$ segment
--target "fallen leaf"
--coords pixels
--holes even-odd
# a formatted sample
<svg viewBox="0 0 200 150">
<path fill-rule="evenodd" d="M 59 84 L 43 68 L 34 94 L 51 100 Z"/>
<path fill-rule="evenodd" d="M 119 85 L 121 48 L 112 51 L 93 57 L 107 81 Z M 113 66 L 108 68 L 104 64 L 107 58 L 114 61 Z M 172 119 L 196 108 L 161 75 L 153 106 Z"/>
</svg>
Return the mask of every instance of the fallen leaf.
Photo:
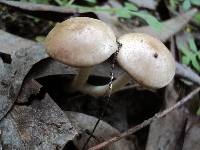
<svg viewBox="0 0 200 150">
<path fill-rule="evenodd" d="M 188 126 L 189 126 L 185 134 L 184 143 L 183 141 L 183 146 L 182 150 L 199 150 L 200 146 L 200 142 L 199 144 L 200 138 L 200 122 L 199 117 L 196 117 L 190 116 L 188 122 Z"/>
<path fill-rule="evenodd" d="M 91 132 L 93 129 L 93 127 L 97 120 L 97 118 L 80 113 L 75 112 L 71 112 L 67 111 L 66 114 L 67 115 L 69 119 L 75 127 L 79 134 L 75 140 L 74 141 L 75 145 L 79 148 L 77 149 L 81 149 L 89 136 L 87 133 L 87 131 Z M 101 120 L 96 130 L 95 131 L 94 136 L 90 141 L 87 148 L 91 147 L 97 144 L 98 143 L 110 138 L 115 135 L 117 135 L 121 133 L 116 129 L 111 126 L 105 122 Z M 111 145 L 106 148 L 108 150 L 133 150 L 135 149 L 132 143 L 131 142 L 124 139 L 121 140 Z"/>
<path fill-rule="evenodd" d="M 1 142 L 0 144 L 3 149 L 23 149 L 21 150 L 30 149 L 55 149 L 62 150 L 69 141 L 74 139 L 77 133 L 64 113 L 46 93 L 44 98 L 40 100 L 36 98 L 32 101 L 30 105 L 15 105 L 5 118 L 2 119 L 0 123 L 1 137 Z"/>
<path fill-rule="evenodd" d="M 35 45 L 36 45 L 36 43 L 30 40 L 25 39 L 14 35 L 9 33 L 2 30 L 0 30 L 0 55 L 4 54 L 7 55 L 14 55 L 16 51 L 21 50 L 19 49 L 24 49 L 29 48 Z"/>
<path fill-rule="evenodd" d="M 27 82 L 26 80 L 22 86 L 16 101 L 18 103 L 27 103 L 31 100 L 29 100 L 31 96 L 35 96 L 39 94 L 42 87 L 40 84 L 33 79 L 32 79 L 28 81 Z"/>
<path fill-rule="evenodd" d="M 39 44 L 35 44 L 32 42 L 12 35 L 3 31 L 0 31 L 0 52 L 3 54 L 9 55 L 11 58 L 9 64 L 4 62 L 2 66 L 3 66 L 4 71 L 0 73 L 1 78 L 0 81 L 0 106 L 1 104 L 0 111 L 0 119 L 2 119 L 7 113 L 10 109 L 15 101 L 16 100 L 21 88 L 21 86 L 25 77 L 34 64 L 43 59 L 47 57 L 47 55 L 45 52 L 43 47 Z M 2 55 L 0 55 L 1 57 L 2 59 Z"/>
<path fill-rule="evenodd" d="M 180 136 L 181 138 L 183 131 L 184 133 L 185 124 L 187 119 L 187 115 L 186 110 L 183 109 L 185 108 L 179 108 L 170 113 L 166 116 L 155 121 L 151 123 L 148 138 L 146 148 L 146 150 L 162 150 L 160 149 L 169 150 L 174 150 L 181 149 L 180 141 Z M 165 94 L 165 108 L 169 108 L 169 107 L 174 105 L 177 101 L 179 97 L 178 92 L 174 89 L 173 85 L 168 85 Z"/>
</svg>

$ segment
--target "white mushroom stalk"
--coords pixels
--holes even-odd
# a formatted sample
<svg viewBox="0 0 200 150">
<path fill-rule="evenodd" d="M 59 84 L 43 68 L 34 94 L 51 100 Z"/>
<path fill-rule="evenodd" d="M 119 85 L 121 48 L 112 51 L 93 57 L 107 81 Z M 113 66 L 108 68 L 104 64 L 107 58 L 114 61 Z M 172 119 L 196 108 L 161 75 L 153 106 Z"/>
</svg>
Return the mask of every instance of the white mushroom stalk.
<svg viewBox="0 0 200 150">
<path fill-rule="evenodd" d="M 75 76 L 72 82 L 72 87 L 76 89 L 82 89 L 85 84 L 86 84 L 91 72 L 92 67 L 91 69 L 91 67 L 86 67 L 88 68 L 79 68 L 78 74 Z"/>
<path fill-rule="evenodd" d="M 109 88 L 109 84 L 104 85 L 100 86 L 96 86 L 88 84 L 84 84 L 86 85 L 84 86 L 83 87 L 79 89 L 82 93 L 94 96 L 95 97 L 101 96 L 105 95 Z M 123 74 L 119 76 L 115 81 L 114 79 L 112 86 L 112 90 L 111 94 L 117 91 L 123 87 L 131 81 L 132 77 L 128 74 L 127 73 L 123 73 Z"/>
<path fill-rule="evenodd" d="M 163 43 L 153 37 L 146 34 L 138 33 L 130 33 L 122 36 L 117 40 L 122 46 L 118 54 L 117 60 L 122 68 L 127 72 L 123 74 L 119 77 L 113 82 L 113 87 L 112 94 L 118 90 L 122 87 L 126 85 L 132 79 L 136 81 L 142 85 L 146 87 L 153 88 L 161 88 L 167 85 L 173 78 L 175 74 L 175 61 L 172 55 Z M 105 94 L 108 88 L 108 85 L 100 86 L 95 87 L 95 86 L 88 85 L 81 89 L 82 92 L 95 96 L 101 96 Z"/>
<path fill-rule="evenodd" d="M 116 38 L 113 31 L 103 22 L 99 20 L 86 17 L 74 17 L 62 22 L 57 24 L 49 33 L 46 39 L 46 43 L 45 43 L 47 54 L 48 52 L 49 56 L 65 64 L 70 66 L 79 68 L 79 73 L 77 74 L 72 82 L 72 86 L 75 90 L 79 90 L 84 86 L 88 79 L 90 73 L 91 67 L 101 63 L 108 59 L 117 49 Z"/>
</svg>

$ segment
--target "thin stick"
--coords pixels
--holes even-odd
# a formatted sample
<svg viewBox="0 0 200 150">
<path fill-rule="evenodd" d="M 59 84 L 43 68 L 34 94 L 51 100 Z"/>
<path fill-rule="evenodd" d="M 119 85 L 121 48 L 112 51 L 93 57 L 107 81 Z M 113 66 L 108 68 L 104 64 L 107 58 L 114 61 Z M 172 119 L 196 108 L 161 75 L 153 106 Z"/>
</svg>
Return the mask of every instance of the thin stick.
<svg viewBox="0 0 200 150">
<path fill-rule="evenodd" d="M 108 139 L 108 140 L 101 143 L 89 149 L 90 150 L 98 150 L 117 141 L 134 133 L 147 126 L 154 121 L 160 118 L 161 118 L 169 113 L 174 110 L 181 106 L 188 101 L 196 94 L 200 91 L 200 87 L 198 87 L 186 96 L 183 98 L 178 102 L 176 104 L 169 108 L 164 110 L 164 111 L 157 113 L 152 117 L 146 120 L 142 123 L 132 128 L 131 128 L 123 133 L 117 136 L 113 137 L 110 139 Z"/>
</svg>

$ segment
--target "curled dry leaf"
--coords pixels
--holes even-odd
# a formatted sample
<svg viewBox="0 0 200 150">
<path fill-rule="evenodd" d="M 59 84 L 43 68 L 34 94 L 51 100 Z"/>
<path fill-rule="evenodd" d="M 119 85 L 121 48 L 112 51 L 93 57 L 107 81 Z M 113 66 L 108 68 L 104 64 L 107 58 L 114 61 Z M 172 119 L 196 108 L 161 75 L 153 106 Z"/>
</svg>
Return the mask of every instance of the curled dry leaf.
<svg viewBox="0 0 200 150">
<path fill-rule="evenodd" d="M 36 95 L 40 95 L 38 94 L 42 91 L 40 91 L 42 87 L 40 84 L 33 79 L 30 80 L 26 81 L 25 81 L 21 88 L 20 92 L 16 101 L 18 103 L 28 103 L 30 101 L 30 97 L 34 95 L 34 96 Z"/>
<path fill-rule="evenodd" d="M 21 88 L 21 86 L 25 77 L 34 64 L 39 61 L 47 57 L 46 53 L 45 53 L 43 48 L 42 45 L 36 44 L 32 42 L 10 34 L 0 30 L 0 54 L 1 60 L 2 58 L 4 62 L 2 66 L 4 71 L 0 73 L 1 78 L 0 81 L 0 106 L 1 104 L 0 111 L 0 119 L 2 119 L 10 109 L 15 101 L 16 100 Z M 9 56 L 9 58 L 7 61 L 7 56 Z"/>
<path fill-rule="evenodd" d="M 67 115 L 69 119 L 75 127 L 79 134 L 75 140 L 74 139 L 74 144 L 76 145 L 78 149 L 81 149 L 89 136 L 87 133 L 88 130 L 91 134 L 91 132 L 93 129 L 93 127 L 97 120 L 97 118 L 80 113 L 66 111 L 66 115 Z M 105 140 L 110 138 L 115 135 L 117 135 L 120 133 L 119 131 L 103 121 L 100 121 L 100 122 L 96 130 L 95 131 L 93 138 L 91 138 L 87 148 L 91 147 Z M 132 143 L 124 139 L 121 140 L 107 147 L 106 150 L 133 150 L 135 149 Z"/>
</svg>

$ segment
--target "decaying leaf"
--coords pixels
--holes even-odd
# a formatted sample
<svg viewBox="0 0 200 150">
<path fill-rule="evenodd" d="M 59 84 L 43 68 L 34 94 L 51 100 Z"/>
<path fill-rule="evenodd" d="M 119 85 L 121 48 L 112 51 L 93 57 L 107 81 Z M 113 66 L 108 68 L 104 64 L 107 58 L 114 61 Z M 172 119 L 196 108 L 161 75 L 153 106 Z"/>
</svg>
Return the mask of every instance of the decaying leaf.
<svg viewBox="0 0 200 150">
<path fill-rule="evenodd" d="M 36 44 L 28 40 L 23 39 L 12 35 L 3 31 L 0 31 L 0 43 L 1 43 L 0 47 L 1 57 L 4 61 L 3 66 L 2 64 L 4 70 L 1 74 L 0 85 L 0 120 L 7 113 L 12 106 L 16 99 L 20 91 L 21 86 L 25 77 L 33 65 L 37 62 L 47 57 L 47 55 L 44 51 L 44 49 L 42 45 Z M 10 61 L 8 62 L 4 59 L 4 55 L 9 56 L 10 56 Z"/>
<path fill-rule="evenodd" d="M 89 132 L 90 134 L 97 120 L 97 118 L 80 113 L 72 112 L 67 111 L 66 114 L 67 115 L 69 119 L 75 127 L 79 134 L 80 135 L 74 140 L 74 144 L 79 148 L 77 149 L 81 149 L 89 136 Z M 100 121 L 100 122 L 96 130 L 95 131 L 93 138 L 90 141 L 88 145 L 88 148 L 93 146 L 98 143 L 110 138 L 115 135 L 117 135 L 120 133 L 119 131 L 103 121 Z M 106 150 L 133 150 L 135 149 L 132 143 L 131 142 L 124 139 L 121 140 L 107 147 Z"/>
<path fill-rule="evenodd" d="M 188 121 L 188 125 L 187 129 L 188 128 L 185 133 L 185 137 L 183 145 L 183 149 L 181 150 L 199 150 L 200 146 L 200 142 L 199 144 L 200 138 L 200 122 L 199 117 L 190 116 Z"/>
<path fill-rule="evenodd" d="M 21 88 L 21 89 L 16 101 L 18 103 L 28 103 L 30 101 L 30 97 L 33 96 L 37 95 L 39 94 L 42 87 L 40 84 L 33 79 L 30 80 L 26 81 L 25 81 Z"/>
<path fill-rule="evenodd" d="M 162 150 L 160 149 L 167 150 L 177 150 L 181 149 L 180 139 L 184 130 L 186 122 L 187 116 L 187 114 L 184 108 L 179 108 L 170 113 L 166 116 L 153 122 L 150 127 L 150 129 L 146 147 L 146 150 Z M 174 88 L 172 84 L 170 86 L 169 84 L 165 93 L 165 104 L 166 104 L 165 108 L 169 108 L 169 107 L 174 105 L 179 97 L 177 92 Z"/>
<path fill-rule="evenodd" d="M 3 55 L 14 55 L 18 50 L 23 49 L 27 49 L 35 45 L 36 45 L 36 43 L 30 40 L 29 40 L 15 36 L 12 34 L 10 34 L 2 30 L 0 30 L 0 56 Z"/>
<path fill-rule="evenodd" d="M 73 140 L 77 133 L 62 110 L 56 105 L 50 97 L 46 94 L 41 100 L 36 98 L 33 99 L 31 105 L 15 105 L 6 117 L 2 119 L 0 123 L 1 137 L 1 141 L 0 145 L 2 149 L 10 150 L 17 149 L 23 150 L 32 149 L 55 149 L 62 150 L 69 140 Z"/>
</svg>

